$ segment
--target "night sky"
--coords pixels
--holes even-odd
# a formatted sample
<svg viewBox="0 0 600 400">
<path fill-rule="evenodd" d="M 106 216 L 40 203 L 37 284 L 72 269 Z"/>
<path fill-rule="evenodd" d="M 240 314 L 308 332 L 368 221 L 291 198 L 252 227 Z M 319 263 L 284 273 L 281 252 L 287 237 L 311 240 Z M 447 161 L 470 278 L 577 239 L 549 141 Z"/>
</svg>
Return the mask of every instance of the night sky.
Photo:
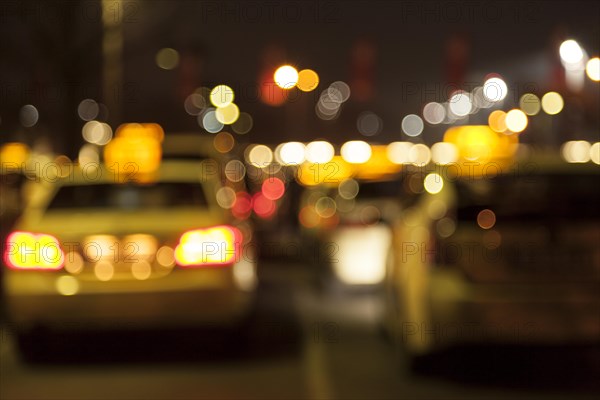
<svg viewBox="0 0 600 400">
<path fill-rule="evenodd" d="M 201 131 L 194 117 L 184 112 L 183 101 L 196 87 L 226 83 L 236 90 L 236 104 L 254 117 L 254 127 L 242 141 L 276 143 L 286 140 L 310 140 L 321 136 L 336 142 L 362 137 L 355 126 L 359 113 L 370 110 L 382 118 L 383 130 L 372 141 L 388 142 L 400 138 L 400 121 L 405 114 L 419 113 L 427 101 L 446 101 L 449 88 L 458 87 L 470 90 L 483 83 L 485 75 L 492 72 L 501 74 L 508 83 L 513 103 L 521 93 L 557 89 L 558 44 L 566 38 L 575 38 L 592 57 L 600 53 L 600 4 L 588 1 L 534 1 L 515 2 L 323 1 L 224 1 L 127 1 L 108 9 L 121 13 L 123 30 L 122 87 L 115 89 L 121 109 L 101 114 L 114 128 L 124 121 L 158 121 L 168 132 Z M 102 43 L 103 27 L 99 1 L 78 2 L 2 2 L 0 32 L 0 142 L 19 139 L 31 142 L 42 136 L 48 137 L 58 151 L 74 152 L 83 142 L 77 106 L 85 97 L 104 102 L 102 91 Z M 315 92 L 289 94 L 294 98 L 277 108 L 260 102 L 261 77 L 285 63 L 317 71 L 322 81 Z M 352 95 L 336 121 L 320 121 L 313 110 L 320 92 L 336 80 L 367 82 L 365 96 Z M 171 70 L 160 69 L 155 62 L 156 53 L 163 47 L 175 48 L 180 54 L 179 66 Z M 19 122 L 19 109 L 26 104 L 34 104 L 41 114 L 38 125 L 24 129 Z M 598 117 L 587 111 L 578 129 L 598 128 Z M 424 133 L 423 140 L 438 140 L 443 129 L 429 126 Z M 590 107 L 598 107 L 597 95 Z M 585 90 L 598 91 L 598 84 Z"/>
</svg>

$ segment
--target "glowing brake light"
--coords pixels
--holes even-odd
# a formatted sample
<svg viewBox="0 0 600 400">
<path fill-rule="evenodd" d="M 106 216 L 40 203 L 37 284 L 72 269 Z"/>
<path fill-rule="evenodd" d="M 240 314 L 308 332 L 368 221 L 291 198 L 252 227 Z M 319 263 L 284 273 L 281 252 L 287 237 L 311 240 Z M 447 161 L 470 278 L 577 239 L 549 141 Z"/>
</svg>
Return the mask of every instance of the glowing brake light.
<svg viewBox="0 0 600 400">
<path fill-rule="evenodd" d="M 64 254 L 57 239 L 51 235 L 43 234 L 37 234 L 26 232 L 17 231 L 10 234 L 7 239 L 4 255 L 4 260 L 7 266 L 13 269 L 26 270 L 58 270 L 62 268 L 64 263 Z"/>
<path fill-rule="evenodd" d="M 232 264 L 238 260 L 238 256 L 242 240 L 242 234 L 238 229 L 230 226 L 219 226 L 210 228 L 193 230 L 186 232 L 181 236 L 180 241 L 175 250 L 175 259 L 178 265 L 183 266 L 194 266 L 223 265 Z"/>
</svg>

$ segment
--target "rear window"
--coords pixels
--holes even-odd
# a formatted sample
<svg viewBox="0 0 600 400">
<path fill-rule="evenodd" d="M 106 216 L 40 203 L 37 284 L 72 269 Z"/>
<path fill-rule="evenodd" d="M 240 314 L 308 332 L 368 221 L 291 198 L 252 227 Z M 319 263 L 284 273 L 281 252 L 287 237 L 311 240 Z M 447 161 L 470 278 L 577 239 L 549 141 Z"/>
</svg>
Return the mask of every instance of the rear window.
<svg viewBox="0 0 600 400">
<path fill-rule="evenodd" d="M 361 182 L 359 186 L 358 198 L 363 199 L 393 198 L 400 198 L 403 193 L 404 195 L 403 182 L 398 180 L 391 180 L 393 181 L 371 182 Z"/>
<path fill-rule="evenodd" d="M 537 218 L 583 219 L 587 218 L 600 219 L 600 187 L 599 176 L 595 174 L 550 174 L 546 175 L 502 176 L 491 179 L 486 179 L 479 181 L 462 181 L 457 183 L 458 197 L 458 218 L 471 219 L 483 208 L 489 208 L 498 216 L 520 218 L 518 219 Z"/>
<path fill-rule="evenodd" d="M 85 208 L 107 208 L 129 210 L 160 208 L 183 206 L 197 206 L 202 207 L 207 205 L 205 194 L 202 185 L 198 183 L 182 182 L 160 182 L 155 184 L 143 185 L 132 184 L 118 185 L 112 184 L 70 185 L 61 187 L 49 205 L 48 209 Z"/>
</svg>

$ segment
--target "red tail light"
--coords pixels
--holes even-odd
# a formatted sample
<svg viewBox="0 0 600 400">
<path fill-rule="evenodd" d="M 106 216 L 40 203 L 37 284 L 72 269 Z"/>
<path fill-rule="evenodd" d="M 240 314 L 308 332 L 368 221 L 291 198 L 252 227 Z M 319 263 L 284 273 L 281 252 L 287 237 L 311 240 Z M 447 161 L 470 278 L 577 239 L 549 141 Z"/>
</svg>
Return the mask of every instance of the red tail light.
<svg viewBox="0 0 600 400">
<path fill-rule="evenodd" d="M 238 261 L 241 250 L 242 238 L 241 232 L 236 228 L 229 226 L 218 226 L 210 228 L 191 230 L 183 234 L 180 239 L 179 243 L 175 249 L 175 259 L 178 265 L 185 267 L 230 265 Z"/>
<path fill-rule="evenodd" d="M 40 234 L 17 231 L 10 234 L 7 239 L 4 254 L 4 260 L 6 265 L 10 268 L 20 270 L 58 270 L 62 268 L 64 264 L 64 253 L 55 237 L 47 234 Z"/>
</svg>

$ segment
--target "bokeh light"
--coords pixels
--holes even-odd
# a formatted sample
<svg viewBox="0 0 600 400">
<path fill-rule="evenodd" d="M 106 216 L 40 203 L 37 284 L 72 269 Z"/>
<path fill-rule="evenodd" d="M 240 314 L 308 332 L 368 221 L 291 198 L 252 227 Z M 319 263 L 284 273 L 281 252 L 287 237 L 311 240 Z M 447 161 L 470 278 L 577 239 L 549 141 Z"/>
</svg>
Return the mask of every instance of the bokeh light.
<svg viewBox="0 0 600 400">
<path fill-rule="evenodd" d="M 563 144 L 561 148 L 561 153 L 563 157 L 567 162 L 572 163 L 585 163 L 591 160 L 591 154 L 592 146 L 589 142 L 582 140 L 577 140 L 575 141 L 569 141 Z"/>
<path fill-rule="evenodd" d="M 432 159 L 436 164 L 445 165 L 456 162 L 458 159 L 458 150 L 456 146 L 452 143 L 438 142 L 433 144 L 431 148 L 431 155 Z"/>
<path fill-rule="evenodd" d="M 348 84 L 342 81 L 334 81 L 329 87 L 329 92 L 335 91 L 337 97 L 338 96 L 339 96 L 339 100 L 342 103 L 346 102 L 350 98 L 351 92 L 350 88 Z"/>
<path fill-rule="evenodd" d="M 202 113 L 198 116 L 198 120 L 201 122 L 201 126 L 209 133 L 216 133 L 222 130 L 225 125 L 217 119 L 216 114 L 216 110 L 211 108 Z"/>
<path fill-rule="evenodd" d="M 373 112 L 368 111 L 360 114 L 357 119 L 357 128 L 360 133 L 365 136 L 373 136 L 378 134 L 381 132 L 383 125 L 381 118 Z"/>
<path fill-rule="evenodd" d="M 394 164 L 403 164 L 409 162 L 409 153 L 414 143 L 406 142 L 392 142 L 387 146 L 386 151 L 387 158 Z"/>
<path fill-rule="evenodd" d="M 256 215 L 262 218 L 269 218 L 273 216 L 276 210 L 276 205 L 274 201 L 268 198 L 262 193 L 258 193 L 253 196 L 252 202 L 252 208 Z"/>
<path fill-rule="evenodd" d="M 413 137 L 420 135 L 422 133 L 424 126 L 423 120 L 418 116 L 414 114 L 409 114 L 403 118 L 401 125 L 403 132 L 407 135 Z"/>
<path fill-rule="evenodd" d="M 105 123 L 101 123 L 97 121 L 89 121 L 83 126 L 82 131 L 82 135 L 85 141 L 92 144 L 101 145 L 105 145 L 112 139 L 113 133 L 111 127 Z"/>
<path fill-rule="evenodd" d="M 232 103 L 235 97 L 233 89 L 231 87 L 221 84 L 223 85 L 218 85 L 213 88 L 210 93 L 209 97 L 212 104 L 216 107 L 224 107 Z"/>
<path fill-rule="evenodd" d="M 231 134 L 227 132 L 221 132 L 214 136 L 213 144 L 216 150 L 221 153 L 226 153 L 232 150 L 235 144 L 235 140 Z"/>
<path fill-rule="evenodd" d="M 459 117 L 463 117 L 467 115 L 471 112 L 472 108 L 472 102 L 468 93 L 463 91 L 458 91 L 452 95 L 449 101 L 449 109 L 455 116 Z"/>
<path fill-rule="evenodd" d="M 248 153 L 248 161 L 250 164 L 259 168 L 265 168 L 271 164 L 273 160 L 273 153 L 269 147 L 265 145 L 254 145 Z"/>
<path fill-rule="evenodd" d="M 308 92 L 312 91 L 316 89 L 319 83 L 319 78 L 318 74 L 314 71 L 310 69 L 303 69 L 298 74 L 298 78 L 296 86 L 298 87 L 298 89 L 304 92 Z"/>
<path fill-rule="evenodd" d="M 341 155 L 344 160 L 350 163 L 359 164 L 365 163 L 370 159 L 372 152 L 371 148 L 369 144 L 363 141 L 350 141 L 343 144 L 340 150 Z"/>
<path fill-rule="evenodd" d="M 326 163 L 332 160 L 335 153 L 333 146 L 329 142 L 325 141 L 314 141 L 309 143 L 306 147 L 306 160 L 313 163 Z"/>
<path fill-rule="evenodd" d="M 299 78 L 299 74 L 297 70 L 293 67 L 289 65 L 285 65 L 278 68 L 275 72 L 273 77 L 276 85 L 283 89 L 292 89 L 298 82 Z"/>
<path fill-rule="evenodd" d="M 232 188 L 224 186 L 224 187 L 219 188 L 216 194 L 216 198 L 217 202 L 222 208 L 226 209 L 230 209 L 234 206 L 236 199 L 236 192 Z"/>
<path fill-rule="evenodd" d="M 500 110 L 496 110 L 489 114 L 488 121 L 489 127 L 496 132 L 501 133 L 505 132 L 508 129 L 506 123 L 506 113 Z"/>
<path fill-rule="evenodd" d="M 318 215 L 322 218 L 329 218 L 333 216 L 336 212 L 337 207 L 335 200 L 330 197 L 324 196 L 316 200 L 315 206 L 315 210 Z"/>
<path fill-rule="evenodd" d="M 590 146 L 590 160 L 596 164 L 600 164 L 600 142 L 595 142 L 594 144 Z"/>
<path fill-rule="evenodd" d="M 507 96 L 508 90 L 507 86 L 503 79 L 499 77 L 495 76 L 490 78 L 486 80 L 483 86 L 483 92 L 484 98 L 491 102 L 498 102 L 503 100 Z"/>
<path fill-rule="evenodd" d="M 561 59 L 564 63 L 569 64 L 576 64 L 582 61 L 584 55 L 582 50 L 579 44 L 574 40 L 570 39 L 563 42 L 560 46 L 559 51 Z"/>
<path fill-rule="evenodd" d="M 234 182 L 239 182 L 243 180 L 246 174 L 246 168 L 243 162 L 239 160 L 234 159 L 227 162 L 225 166 L 224 174 L 229 181 Z"/>
<path fill-rule="evenodd" d="M 306 147 L 303 143 L 297 142 L 288 142 L 283 144 L 280 148 L 279 153 L 279 157 L 282 164 L 287 165 L 298 165 L 305 161 L 305 155 Z"/>
<path fill-rule="evenodd" d="M 488 209 L 483 209 L 485 210 L 480 211 L 477 216 L 477 222 L 479 226 L 483 229 L 490 229 L 495 225 L 496 221 L 496 216 L 494 212 L 492 210 Z"/>
<path fill-rule="evenodd" d="M 248 133 L 252 129 L 253 125 L 253 120 L 250 114 L 243 112 L 241 112 L 237 120 L 232 124 L 231 129 L 237 134 L 242 135 Z"/>
<path fill-rule="evenodd" d="M 178 65 L 179 61 L 179 53 L 175 50 L 171 48 L 163 48 L 157 52 L 156 57 L 156 63 L 159 67 L 163 69 L 168 70 L 174 69 Z"/>
<path fill-rule="evenodd" d="M 357 181 L 353 179 L 344 179 L 338 187 L 338 192 L 341 197 L 346 200 L 349 200 L 354 198 L 358 195 L 359 191 L 359 185 Z"/>
<path fill-rule="evenodd" d="M 600 81 L 600 58 L 596 57 L 592 58 L 587 62 L 586 69 L 587 76 L 592 80 L 597 82 Z"/>
<path fill-rule="evenodd" d="M 270 177 L 264 181 L 261 187 L 261 191 L 264 196 L 268 199 L 273 200 L 278 200 L 284 195 L 285 191 L 285 186 L 284 182 L 280 179 L 276 177 Z"/>
<path fill-rule="evenodd" d="M 78 114 L 81 119 L 85 121 L 90 121 L 94 119 L 98 116 L 100 110 L 98 104 L 95 100 L 91 99 L 84 99 L 79 103 L 78 108 Z"/>
<path fill-rule="evenodd" d="M 528 124 L 528 119 L 526 114 L 522 111 L 518 109 L 511 109 L 506 115 L 505 122 L 508 130 L 512 132 L 518 133 L 524 131 Z"/>
<path fill-rule="evenodd" d="M 423 184 L 426 191 L 431 194 L 437 194 L 442 190 L 443 186 L 443 178 L 439 174 L 435 173 L 429 173 L 425 178 Z"/>
<path fill-rule="evenodd" d="M 423 111 L 423 118 L 429 123 L 434 125 L 439 124 L 443 122 L 446 116 L 446 112 L 445 108 L 442 104 L 435 102 L 430 102 L 424 106 Z"/>
<path fill-rule="evenodd" d="M 235 103 L 230 103 L 226 105 L 217 108 L 215 112 L 215 116 L 217 120 L 223 124 L 230 125 L 236 122 L 240 115 L 240 111 L 238 107 Z"/>
<path fill-rule="evenodd" d="M 562 97 L 559 93 L 555 92 L 547 92 L 542 98 L 541 102 L 543 111 L 550 115 L 555 115 L 561 112 L 564 106 L 564 102 Z"/>
<path fill-rule="evenodd" d="M 79 281 L 74 277 L 67 275 L 59 277 L 56 281 L 56 289 L 61 295 L 66 296 L 70 296 L 74 295 L 79 292 Z"/>
<path fill-rule="evenodd" d="M 522 111 L 528 115 L 532 116 L 538 114 L 541 108 L 540 100 L 535 94 L 527 93 L 520 97 L 519 106 Z"/>
<path fill-rule="evenodd" d="M 39 113 L 36 107 L 30 104 L 21 107 L 19 114 L 19 118 L 21 123 L 24 127 L 32 127 L 38 123 L 39 117 Z"/>
<path fill-rule="evenodd" d="M 412 146 L 408 153 L 409 162 L 417 166 L 424 166 L 428 164 L 431 160 L 431 152 L 428 146 L 420 143 Z"/>
<path fill-rule="evenodd" d="M 236 193 L 236 199 L 234 205 L 232 209 L 232 213 L 236 218 L 241 219 L 246 219 L 250 214 L 252 210 L 252 197 L 247 193 L 242 191 Z"/>
<path fill-rule="evenodd" d="M 139 260 L 131 265 L 131 272 L 133 277 L 138 280 L 145 280 L 149 278 L 152 274 L 152 268 L 150 264 L 147 260 Z"/>
</svg>

